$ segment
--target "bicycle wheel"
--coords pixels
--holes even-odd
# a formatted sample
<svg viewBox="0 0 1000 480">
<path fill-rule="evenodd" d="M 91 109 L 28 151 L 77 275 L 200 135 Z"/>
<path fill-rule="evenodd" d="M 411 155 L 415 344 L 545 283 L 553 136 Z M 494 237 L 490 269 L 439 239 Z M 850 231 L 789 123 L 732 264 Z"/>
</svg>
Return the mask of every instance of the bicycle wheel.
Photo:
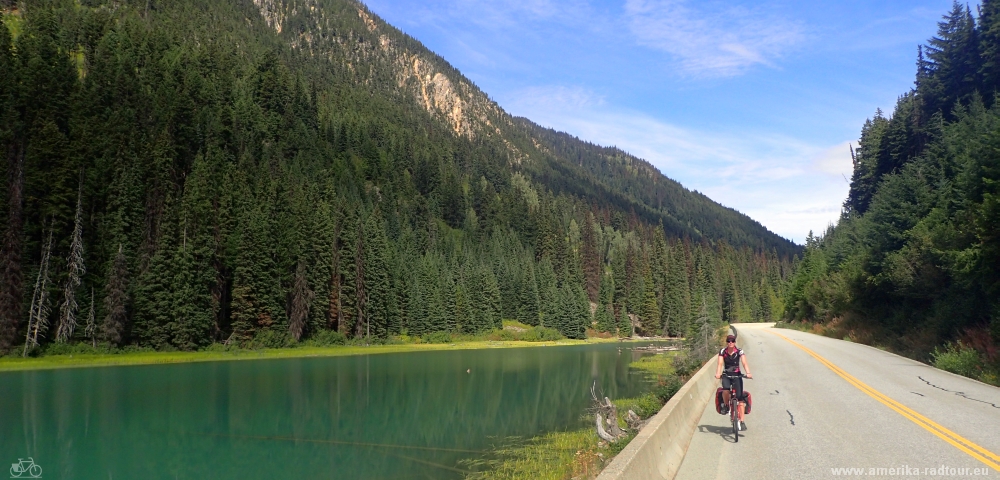
<svg viewBox="0 0 1000 480">
<path fill-rule="evenodd" d="M 738 442 L 739 436 L 739 425 L 738 404 L 734 392 L 731 395 L 731 401 L 730 410 L 733 430 L 735 442 Z"/>
<path fill-rule="evenodd" d="M 33 465 L 29 468 L 28 472 L 33 478 L 37 478 L 41 477 L 42 473 L 42 468 L 38 465 Z"/>
</svg>

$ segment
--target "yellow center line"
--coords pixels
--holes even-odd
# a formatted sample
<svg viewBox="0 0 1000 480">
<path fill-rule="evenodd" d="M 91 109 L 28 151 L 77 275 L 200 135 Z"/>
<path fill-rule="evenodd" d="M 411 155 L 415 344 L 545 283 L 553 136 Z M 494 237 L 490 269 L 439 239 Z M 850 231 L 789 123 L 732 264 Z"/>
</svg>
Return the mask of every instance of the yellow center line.
<svg viewBox="0 0 1000 480">
<path fill-rule="evenodd" d="M 870 387 L 811 350 L 781 334 L 768 330 L 773 334 L 801 349 L 860 390 L 918 425 L 995 470 L 1000 472 L 1000 456 L 966 439 L 954 432 L 940 425 L 893 399 Z"/>
</svg>

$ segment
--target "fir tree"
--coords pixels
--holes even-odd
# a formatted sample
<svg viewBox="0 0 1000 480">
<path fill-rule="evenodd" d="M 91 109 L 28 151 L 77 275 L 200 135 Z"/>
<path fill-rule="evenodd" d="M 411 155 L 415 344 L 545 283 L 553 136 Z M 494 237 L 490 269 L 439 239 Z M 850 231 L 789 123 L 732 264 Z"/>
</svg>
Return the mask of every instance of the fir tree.
<svg viewBox="0 0 1000 480">
<path fill-rule="evenodd" d="M 588 298 L 593 302 L 598 302 L 598 296 L 600 288 L 602 272 L 596 228 L 593 213 L 587 212 L 586 219 L 582 233 L 581 244 L 581 258 L 583 265 L 583 272 Z"/>
<path fill-rule="evenodd" d="M 107 276 L 107 283 L 104 304 L 106 315 L 102 324 L 102 336 L 104 340 L 116 346 L 121 345 L 123 341 L 126 328 L 127 318 L 126 306 L 128 302 L 128 270 L 125 256 L 121 244 L 111 264 Z"/>
<path fill-rule="evenodd" d="M 299 341 L 305 332 L 309 311 L 310 304 L 313 298 L 314 294 L 309 288 L 305 263 L 300 260 L 296 268 L 290 302 L 289 327 L 289 333 L 295 341 Z"/>
<path fill-rule="evenodd" d="M 13 345 L 22 316 L 22 298 L 23 292 L 21 264 L 23 228 L 24 145 L 20 130 L 22 125 L 16 107 L 21 100 L 18 63 L 13 53 L 10 32 L 0 17 L 0 152 L 5 164 L 6 178 L 0 179 L 6 183 L 6 194 L 0 198 L 6 205 L 6 223 L 0 243 L 0 352 L 7 352 Z"/>
</svg>

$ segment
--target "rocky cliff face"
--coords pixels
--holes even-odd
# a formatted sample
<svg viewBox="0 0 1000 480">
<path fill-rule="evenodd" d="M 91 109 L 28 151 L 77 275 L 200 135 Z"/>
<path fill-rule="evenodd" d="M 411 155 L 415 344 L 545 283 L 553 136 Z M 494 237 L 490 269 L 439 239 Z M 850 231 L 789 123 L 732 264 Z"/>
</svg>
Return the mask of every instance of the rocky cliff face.
<svg viewBox="0 0 1000 480">
<path fill-rule="evenodd" d="M 410 48 L 416 43 L 368 11 L 365 6 L 352 0 L 252 0 L 264 22 L 297 50 L 333 61 L 341 61 L 355 76 L 356 81 L 364 83 L 379 81 L 388 70 L 397 88 L 434 117 L 443 121 L 457 135 L 473 139 L 480 135 L 499 136 L 510 151 L 512 163 L 519 163 L 527 156 L 507 139 L 503 138 L 502 130 L 515 126 L 513 119 L 481 91 L 438 56 L 422 48 Z"/>
</svg>

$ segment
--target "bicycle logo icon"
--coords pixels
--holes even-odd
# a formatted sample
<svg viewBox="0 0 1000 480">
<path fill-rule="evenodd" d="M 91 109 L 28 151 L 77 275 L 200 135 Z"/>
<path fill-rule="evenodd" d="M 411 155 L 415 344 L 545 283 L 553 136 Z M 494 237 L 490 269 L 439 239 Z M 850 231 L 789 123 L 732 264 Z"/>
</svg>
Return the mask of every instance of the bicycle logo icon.
<svg viewBox="0 0 1000 480">
<path fill-rule="evenodd" d="M 13 463 L 10 469 L 11 478 L 41 478 L 42 472 L 42 467 L 36 464 L 35 463 L 32 457 L 28 457 L 28 459 L 26 460 L 19 458 L 17 463 Z"/>
</svg>

